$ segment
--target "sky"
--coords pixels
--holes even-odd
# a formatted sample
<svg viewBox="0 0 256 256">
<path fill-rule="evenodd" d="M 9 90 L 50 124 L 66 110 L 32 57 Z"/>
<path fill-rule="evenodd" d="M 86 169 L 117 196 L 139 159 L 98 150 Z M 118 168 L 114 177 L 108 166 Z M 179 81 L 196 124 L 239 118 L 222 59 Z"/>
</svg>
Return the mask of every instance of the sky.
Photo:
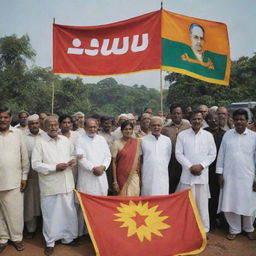
<svg viewBox="0 0 256 256">
<path fill-rule="evenodd" d="M 80 26 L 90 26 L 107 24 L 127 19 L 160 9 L 161 0 L 0 0 L 0 37 L 8 36 L 14 34 L 21 36 L 27 33 L 30 38 L 32 47 L 37 52 L 37 56 L 34 58 L 33 65 L 44 67 L 52 67 L 52 25 L 54 16 L 57 24 Z M 216 0 L 212 1 L 206 0 L 163 0 L 163 8 L 170 11 L 189 16 L 204 19 L 221 22 L 227 24 L 229 36 L 231 53 L 231 59 L 235 60 L 242 56 L 247 56 L 251 57 L 256 51 L 256 35 L 255 30 L 256 4 L 256 0 Z M 148 71 L 125 75 L 113 76 L 119 83 L 127 85 L 142 84 L 150 88 L 159 88 L 160 84 L 160 71 Z M 96 83 L 106 77 L 84 77 L 84 83 Z M 163 87 L 167 87 L 166 83 Z"/>
</svg>

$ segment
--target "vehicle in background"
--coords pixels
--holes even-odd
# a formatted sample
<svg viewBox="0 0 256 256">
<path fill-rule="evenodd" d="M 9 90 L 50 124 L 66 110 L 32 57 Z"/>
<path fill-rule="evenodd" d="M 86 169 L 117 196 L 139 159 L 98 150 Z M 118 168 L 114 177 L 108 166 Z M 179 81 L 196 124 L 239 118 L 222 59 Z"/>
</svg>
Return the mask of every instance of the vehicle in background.
<svg viewBox="0 0 256 256">
<path fill-rule="evenodd" d="M 252 113 L 252 109 L 256 107 L 256 101 L 251 101 L 253 102 L 240 102 L 232 103 L 228 106 L 228 110 L 232 113 L 237 109 L 243 108 L 244 109 L 248 112 L 248 122 L 251 123 L 252 121 L 253 114 Z"/>
</svg>

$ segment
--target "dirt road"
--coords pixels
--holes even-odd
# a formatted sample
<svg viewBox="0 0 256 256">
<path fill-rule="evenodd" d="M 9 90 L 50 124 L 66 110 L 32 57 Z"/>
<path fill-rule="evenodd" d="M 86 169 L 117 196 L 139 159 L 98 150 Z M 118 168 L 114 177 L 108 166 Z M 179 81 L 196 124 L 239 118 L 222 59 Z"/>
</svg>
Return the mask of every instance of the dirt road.
<svg viewBox="0 0 256 256">
<path fill-rule="evenodd" d="M 256 256 L 256 241 L 251 241 L 243 235 L 238 236 L 236 240 L 230 241 L 225 238 L 226 232 L 223 230 L 218 230 L 209 233 L 210 240 L 208 242 L 206 249 L 200 256 Z M 43 256 L 44 241 L 42 235 L 38 232 L 33 240 L 24 240 L 26 247 L 24 251 L 20 252 L 16 251 L 13 246 L 9 245 L 1 255 L 2 256 Z M 80 247 L 71 247 L 59 244 L 55 246 L 55 248 L 53 256 L 95 256 L 94 250 L 89 238 L 82 238 Z"/>
</svg>

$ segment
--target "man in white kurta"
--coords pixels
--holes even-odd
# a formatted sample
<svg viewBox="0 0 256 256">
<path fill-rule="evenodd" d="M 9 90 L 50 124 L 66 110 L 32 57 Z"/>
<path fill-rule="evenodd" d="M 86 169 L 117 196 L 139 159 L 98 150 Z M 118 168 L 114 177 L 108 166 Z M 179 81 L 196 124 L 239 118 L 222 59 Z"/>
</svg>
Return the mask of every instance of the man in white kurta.
<svg viewBox="0 0 256 256">
<path fill-rule="evenodd" d="M 77 214 L 74 203 L 74 195 L 73 191 L 74 187 L 74 181 L 71 167 L 75 164 L 75 162 L 73 154 L 74 148 L 71 142 L 65 137 L 61 135 L 58 135 L 58 121 L 53 117 L 49 116 L 44 121 L 45 126 L 47 133 L 39 140 L 37 142 L 32 153 L 32 168 L 39 173 L 39 180 L 41 199 L 41 207 L 43 219 L 43 234 L 46 242 L 45 255 L 52 255 L 55 244 L 55 241 L 60 240 L 64 244 L 68 244 L 73 245 L 74 241 L 73 241 L 77 236 Z"/>
<path fill-rule="evenodd" d="M 182 165 L 182 172 L 180 182 L 177 187 L 176 192 L 183 190 L 191 186 L 192 190 L 199 212 L 202 221 L 205 229 L 205 232 L 209 232 L 210 227 L 209 223 L 208 200 L 210 196 L 208 181 L 208 168 L 211 163 L 215 160 L 216 156 L 216 148 L 214 140 L 212 134 L 202 129 L 203 119 L 202 114 L 198 111 L 193 111 L 191 118 L 191 123 L 192 127 L 179 133 L 177 139 L 175 152 L 177 161 Z"/>
<path fill-rule="evenodd" d="M 23 250 L 24 246 L 22 242 L 23 234 L 22 236 L 24 222 L 23 215 L 23 192 L 26 186 L 27 178 L 29 171 L 29 161 L 25 141 L 22 132 L 19 130 L 10 126 L 11 120 L 11 111 L 6 107 L 1 107 L 0 110 L 0 254 L 8 244 L 8 240 L 12 241 L 17 250 Z"/>
<path fill-rule="evenodd" d="M 233 117 L 235 128 L 228 131 L 225 134 L 222 141 L 218 156 L 216 168 L 216 173 L 220 175 L 221 191 L 219 201 L 219 211 L 224 212 L 227 221 L 229 225 L 229 233 L 226 237 L 230 240 L 233 240 L 242 230 L 246 232 L 249 239 L 256 239 L 255 234 L 253 234 L 254 229 L 253 224 L 256 212 L 256 193 L 252 189 L 254 180 L 256 180 L 255 175 L 256 133 L 246 128 L 248 117 L 246 110 L 238 110 L 233 113 Z M 241 219 L 243 219 L 243 223 L 241 226 Z"/>
<path fill-rule="evenodd" d="M 24 193 L 24 218 L 25 226 L 28 232 L 25 238 L 31 238 L 33 237 L 37 227 L 37 217 L 41 215 L 40 198 L 40 194 L 38 177 L 38 173 L 30 167 L 30 171 L 28 177 L 27 185 L 26 189 Z M 31 162 L 31 157 L 33 149 L 37 140 L 42 137 L 45 132 L 39 128 L 40 124 L 38 115 L 35 114 L 28 117 L 27 122 L 28 120 L 28 130 L 25 134 L 25 139 L 27 147 L 29 158 Z"/>
<path fill-rule="evenodd" d="M 85 123 L 85 134 L 79 137 L 76 143 L 76 153 L 79 158 L 77 186 L 78 191 L 85 193 L 97 195 L 107 195 L 108 191 L 108 183 L 106 174 L 105 170 L 109 167 L 111 160 L 111 154 L 107 143 L 105 139 L 101 136 L 97 134 L 98 125 L 96 120 L 92 119 L 87 119 Z M 81 210 L 80 209 L 78 214 L 79 224 L 79 236 L 84 235 L 84 222 Z"/>
<path fill-rule="evenodd" d="M 147 135 L 142 138 L 142 142 L 141 144 L 143 161 L 142 168 L 142 183 L 141 194 L 142 196 L 161 195 L 165 195 L 169 194 L 169 184 L 168 165 L 171 157 L 172 147 L 171 141 L 168 137 L 161 134 L 161 132 L 163 125 L 162 119 L 159 117 L 152 117 L 150 124 L 152 134 Z"/>
</svg>

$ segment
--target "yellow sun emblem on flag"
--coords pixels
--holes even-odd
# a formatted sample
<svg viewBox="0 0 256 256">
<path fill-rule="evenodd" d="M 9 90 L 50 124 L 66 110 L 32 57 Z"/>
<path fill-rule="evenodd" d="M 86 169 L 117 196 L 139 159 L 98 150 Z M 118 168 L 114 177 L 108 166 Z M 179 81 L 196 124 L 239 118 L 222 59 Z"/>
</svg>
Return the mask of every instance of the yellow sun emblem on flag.
<svg viewBox="0 0 256 256">
<path fill-rule="evenodd" d="M 171 226 L 163 222 L 170 217 L 166 216 L 160 216 L 163 211 L 156 211 L 159 205 L 156 205 L 150 208 L 148 206 L 148 202 L 142 204 L 141 200 L 138 204 L 137 204 L 132 201 L 130 201 L 128 205 L 120 203 L 120 207 L 116 207 L 119 213 L 113 214 L 119 218 L 113 221 L 124 222 L 120 227 L 128 227 L 128 232 L 127 236 L 129 237 L 133 235 L 137 235 L 138 239 L 143 243 L 144 238 L 151 242 L 151 233 L 161 237 L 164 235 L 159 231 L 170 228 Z"/>
</svg>

